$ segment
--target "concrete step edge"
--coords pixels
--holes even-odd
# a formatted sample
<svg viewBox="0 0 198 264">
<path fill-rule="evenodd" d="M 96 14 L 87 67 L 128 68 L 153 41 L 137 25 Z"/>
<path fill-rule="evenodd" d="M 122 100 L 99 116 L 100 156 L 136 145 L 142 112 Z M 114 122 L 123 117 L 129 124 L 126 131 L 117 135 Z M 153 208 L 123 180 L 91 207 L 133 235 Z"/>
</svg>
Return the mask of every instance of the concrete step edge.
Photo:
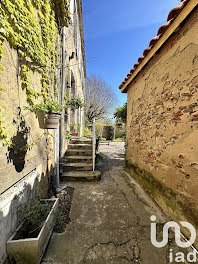
<svg viewBox="0 0 198 264">
<path fill-rule="evenodd" d="M 63 159 L 91 159 L 94 157 L 90 156 L 83 156 L 75 155 L 77 156 L 73 155 L 75 156 L 68 156 L 70 155 L 67 156 Z"/>
<path fill-rule="evenodd" d="M 90 148 L 91 144 L 71 144 L 70 142 L 68 146 L 80 146 L 84 147 L 89 146 Z"/>
<path fill-rule="evenodd" d="M 68 172 L 63 172 L 62 177 L 67 176 L 72 176 L 76 177 L 83 176 L 89 176 L 102 174 L 98 171 L 70 171 Z"/>
<path fill-rule="evenodd" d="M 65 167 L 81 167 L 92 166 L 92 163 L 66 163 L 62 166 Z"/>
<path fill-rule="evenodd" d="M 64 180 L 68 181 L 73 180 L 95 180 L 97 181 L 101 179 L 101 173 L 98 171 L 75 171 L 71 172 L 64 172 L 62 176 L 61 177 L 62 180 L 64 181 Z"/>
<path fill-rule="evenodd" d="M 92 152 L 92 150 L 86 149 L 67 149 L 66 153 L 71 152 L 79 152 L 83 153 Z"/>
</svg>

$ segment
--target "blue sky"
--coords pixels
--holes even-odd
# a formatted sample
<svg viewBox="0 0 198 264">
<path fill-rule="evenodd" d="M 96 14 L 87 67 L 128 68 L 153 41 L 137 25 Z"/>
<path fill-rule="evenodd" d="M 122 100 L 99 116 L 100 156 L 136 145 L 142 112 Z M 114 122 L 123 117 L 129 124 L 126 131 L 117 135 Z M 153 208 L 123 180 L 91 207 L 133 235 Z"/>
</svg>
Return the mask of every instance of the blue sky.
<svg viewBox="0 0 198 264">
<path fill-rule="evenodd" d="M 84 29 L 85 41 L 87 75 L 95 74 L 100 76 L 110 85 L 117 95 L 119 107 L 126 101 L 126 95 L 120 93 L 119 86 L 135 63 L 142 54 L 144 49 L 148 47 L 150 41 L 157 33 L 158 28 L 165 23 L 169 12 L 171 9 L 181 2 L 177 0 L 96 0 L 82 0 L 83 4 Z"/>
</svg>

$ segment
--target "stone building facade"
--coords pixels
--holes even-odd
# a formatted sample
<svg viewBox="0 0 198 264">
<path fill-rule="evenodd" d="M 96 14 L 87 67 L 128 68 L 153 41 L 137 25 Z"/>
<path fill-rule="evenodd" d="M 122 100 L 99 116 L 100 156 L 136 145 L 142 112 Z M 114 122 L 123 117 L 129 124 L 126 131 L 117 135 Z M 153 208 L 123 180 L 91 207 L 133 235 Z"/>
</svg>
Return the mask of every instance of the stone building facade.
<svg viewBox="0 0 198 264">
<path fill-rule="evenodd" d="M 198 134 L 198 33 L 198 0 L 185 0 L 170 12 L 166 24 L 160 28 L 156 37 L 152 39 L 149 46 L 144 52 L 120 86 L 121 92 L 127 92 L 127 164 L 131 173 L 143 186 L 170 217 L 174 220 L 178 221 L 185 220 L 191 223 L 198 228 L 198 152 L 197 142 Z"/>
<path fill-rule="evenodd" d="M 84 99 L 85 77 L 86 73 L 82 11 L 82 0 L 60 0 L 56 1 L 40 0 L 29 1 L 23 0 L 18 5 L 18 1 L 3 0 L 0 4 L 0 121 L 0 263 L 4 263 L 7 257 L 6 248 L 6 242 L 11 235 L 15 231 L 19 221 L 17 213 L 18 208 L 26 206 L 31 199 L 35 197 L 47 198 L 50 187 L 58 190 L 60 171 L 59 163 L 68 145 L 67 133 L 75 127 L 81 134 L 83 127 L 84 112 L 82 107 L 73 110 L 69 107 L 62 113 L 59 128 L 54 130 L 44 130 L 39 127 L 37 116 L 24 108 L 43 101 L 48 96 L 64 105 L 70 100 L 76 98 Z"/>
</svg>

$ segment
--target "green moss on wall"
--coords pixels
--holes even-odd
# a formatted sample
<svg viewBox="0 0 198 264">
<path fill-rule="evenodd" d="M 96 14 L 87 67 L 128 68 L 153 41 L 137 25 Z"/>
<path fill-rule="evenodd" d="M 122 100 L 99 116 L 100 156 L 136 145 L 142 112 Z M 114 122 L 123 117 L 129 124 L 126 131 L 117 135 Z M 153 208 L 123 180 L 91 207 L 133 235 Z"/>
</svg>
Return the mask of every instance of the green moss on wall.
<svg viewBox="0 0 198 264">
<path fill-rule="evenodd" d="M 130 173 L 141 185 L 144 189 L 160 206 L 166 213 L 168 213 L 170 217 L 177 221 L 182 221 L 180 220 L 185 219 L 191 223 L 198 229 L 198 221 L 197 214 L 198 216 L 198 211 L 194 204 L 187 199 L 184 195 L 174 192 L 169 188 L 163 184 L 158 180 L 150 173 L 146 171 L 141 169 L 135 164 L 127 162 L 127 167 Z"/>
</svg>

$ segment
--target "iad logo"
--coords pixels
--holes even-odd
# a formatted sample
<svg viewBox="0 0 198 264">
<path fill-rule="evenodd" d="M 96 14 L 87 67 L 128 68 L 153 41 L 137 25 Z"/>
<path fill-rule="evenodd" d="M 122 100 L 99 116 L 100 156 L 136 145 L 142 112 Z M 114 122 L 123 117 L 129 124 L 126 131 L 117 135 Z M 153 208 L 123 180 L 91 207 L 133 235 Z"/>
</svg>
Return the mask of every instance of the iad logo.
<svg viewBox="0 0 198 264">
<path fill-rule="evenodd" d="M 196 237 L 196 231 L 194 227 L 189 223 L 188 222 L 180 221 L 180 224 L 184 227 L 188 228 L 191 234 L 191 236 L 190 240 L 185 242 L 181 241 L 181 232 L 180 227 L 176 222 L 170 221 L 165 224 L 163 228 L 163 239 L 161 242 L 157 242 L 156 237 L 156 223 L 151 223 L 151 241 L 154 246 L 158 248 L 161 248 L 167 245 L 168 241 L 168 232 L 169 228 L 174 228 L 175 232 L 175 240 L 177 245 L 182 248 L 186 248 L 194 244 Z M 151 216 L 151 221 L 154 222 L 156 221 L 156 216 Z"/>
<path fill-rule="evenodd" d="M 181 248 L 185 248 L 189 247 L 193 245 L 196 239 L 196 231 L 194 227 L 189 223 L 188 222 L 180 221 L 181 225 L 189 230 L 191 235 L 190 240 L 182 241 L 181 238 L 181 233 L 180 226 L 175 222 L 171 221 L 166 223 L 163 227 L 163 238 L 161 242 L 158 242 L 156 236 L 157 238 L 156 220 L 156 216 L 151 216 L 151 222 L 152 220 L 151 227 L 151 241 L 154 246 L 158 248 L 161 248 L 167 245 L 169 237 L 169 229 L 173 227 L 175 234 L 175 241 L 177 245 Z M 190 262 L 196 262 L 196 252 L 194 249 L 193 253 L 190 252 L 187 256 L 187 261 Z M 179 252 L 177 253 L 176 254 L 175 261 L 178 262 L 185 262 L 184 254 L 185 253 Z M 170 251 L 169 258 L 170 262 L 173 262 L 173 252 L 171 248 Z"/>
</svg>

